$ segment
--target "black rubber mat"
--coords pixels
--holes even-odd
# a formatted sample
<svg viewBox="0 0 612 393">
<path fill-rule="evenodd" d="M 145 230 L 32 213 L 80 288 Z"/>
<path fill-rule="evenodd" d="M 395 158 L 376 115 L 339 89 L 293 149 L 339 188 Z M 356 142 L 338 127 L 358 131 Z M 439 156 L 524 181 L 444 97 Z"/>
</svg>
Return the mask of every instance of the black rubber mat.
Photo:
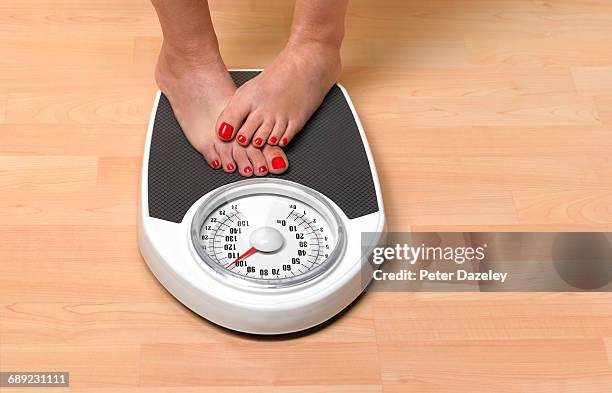
<svg viewBox="0 0 612 393">
<path fill-rule="evenodd" d="M 378 211 L 375 189 L 366 153 L 350 108 L 339 87 L 334 86 L 327 95 L 324 101 L 302 130 L 285 150 L 289 160 L 289 170 L 281 176 L 267 175 L 297 182 L 317 190 L 331 199 L 352 219 Z M 181 222 L 186 212 L 200 197 L 213 190 L 227 184 L 246 179 L 237 173 L 230 174 L 210 168 L 203 158 L 188 142 L 174 116 L 168 99 L 162 94 L 155 117 L 150 150 L 148 173 L 148 192 L 149 216 L 172 222 Z M 256 76 L 258 72 L 238 71 L 231 74 L 237 86 Z"/>
</svg>

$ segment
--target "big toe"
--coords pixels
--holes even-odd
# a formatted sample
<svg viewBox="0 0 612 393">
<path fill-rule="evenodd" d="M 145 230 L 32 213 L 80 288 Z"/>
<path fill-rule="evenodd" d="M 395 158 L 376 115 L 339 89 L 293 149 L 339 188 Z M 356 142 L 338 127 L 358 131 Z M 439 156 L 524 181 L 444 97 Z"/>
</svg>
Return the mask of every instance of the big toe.
<svg viewBox="0 0 612 393">
<path fill-rule="evenodd" d="M 287 157 L 282 149 L 277 146 L 266 145 L 262 151 L 267 163 L 268 168 L 270 173 L 275 174 L 281 174 L 287 171 L 288 167 L 288 161 Z"/>
<path fill-rule="evenodd" d="M 219 116 L 216 123 L 216 133 L 219 138 L 224 141 L 231 141 L 242 126 L 250 111 L 250 101 L 242 94 L 236 93 Z"/>
</svg>

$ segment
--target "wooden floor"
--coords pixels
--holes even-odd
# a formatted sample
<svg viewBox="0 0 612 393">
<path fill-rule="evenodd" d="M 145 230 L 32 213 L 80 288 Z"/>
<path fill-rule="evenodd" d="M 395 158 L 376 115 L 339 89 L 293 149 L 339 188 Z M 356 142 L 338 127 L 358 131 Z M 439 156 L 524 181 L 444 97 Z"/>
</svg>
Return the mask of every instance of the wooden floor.
<svg viewBox="0 0 612 393">
<path fill-rule="evenodd" d="M 181 306 L 157 283 L 139 255 L 136 230 L 139 171 L 146 125 L 156 89 L 151 75 L 162 37 L 153 10 L 146 0 L 1 0 L 0 17 L 0 370 L 63 370 L 71 372 L 71 392 L 473 392 L 612 392 L 612 294 L 447 294 L 369 293 L 333 323 L 308 335 L 279 339 L 266 339 L 235 334 L 212 325 Z M 612 2 L 608 0 L 353 1 L 349 9 L 342 79 L 360 112 L 377 161 L 391 230 L 612 230 Z M 283 45 L 291 19 L 290 1 L 217 1 L 211 5 L 224 56 L 230 68 L 263 68 Z"/>
</svg>

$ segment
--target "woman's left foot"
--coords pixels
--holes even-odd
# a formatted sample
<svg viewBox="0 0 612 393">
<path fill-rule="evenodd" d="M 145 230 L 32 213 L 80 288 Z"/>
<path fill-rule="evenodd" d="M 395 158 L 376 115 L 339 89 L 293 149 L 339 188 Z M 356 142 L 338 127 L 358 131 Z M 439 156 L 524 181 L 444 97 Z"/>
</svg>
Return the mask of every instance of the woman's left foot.
<svg viewBox="0 0 612 393">
<path fill-rule="evenodd" d="M 317 108 L 338 78 L 341 70 L 340 47 L 326 45 L 319 42 L 308 41 L 301 43 L 290 42 L 272 64 L 259 75 L 239 88 L 219 117 L 216 124 L 217 136 L 226 142 L 235 138 L 238 143 L 244 146 L 251 144 L 259 148 L 265 144 L 286 146 L 299 131 Z"/>
</svg>

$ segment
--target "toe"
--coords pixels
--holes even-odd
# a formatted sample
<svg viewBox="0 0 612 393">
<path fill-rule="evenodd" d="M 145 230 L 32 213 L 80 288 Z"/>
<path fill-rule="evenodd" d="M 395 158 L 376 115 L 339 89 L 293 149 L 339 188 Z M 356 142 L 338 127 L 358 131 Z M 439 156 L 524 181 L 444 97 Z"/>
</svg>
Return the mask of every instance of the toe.
<svg viewBox="0 0 612 393">
<path fill-rule="evenodd" d="M 252 136 L 256 132 L 263 122 L 262 116 L 256 112 L 251 112 L 240 128 L 236 135 L 236 140 L 239 144 L 243 146 L 247 146 L 251 141 Z"/>
<path fill-rule="evenodd" d="M 273 129 L 268 138 L 268 144 L 273 145 L 277 145 L 280 141 L 281 136 L 285 133 L 287 125 L 287 121 L 283 119 L 277 119 Z"/>
<path fill-rule="evenodd" d="M 276 146 L 267 145 L 263 150 L 263 154 L 266 159 L 267 165 L 271 174 L 280 174 L 285 172 L 288 168 L 288 161 L 286 156 L 282 149 Z"/>
<path fill-rule="evenodd" d="M 285 132 L 282 134 L 279 140 L 279 146 L 284 147 L 288 145 L 289 143 L 297 133 L 299 131 L 296 126 L 295 123 L 289 122 Z"/>
<path fill-rule="evenodd" d="M 216 123 L 217 137 L 224 141 L 229 141 L 233 139 L 236 133 L 241 127 L 245 119 L 248 115 L 250 111 L 250 101 L 244 98 L 242 94 L 236 93 L 219 116 Z"/>
<path fill-rule="evenodd" d="M 247 148 L 234 144 L 233 149 L 233 156 L 238 168 L 239 173 L 243 176 L 248 177 L 253 176 L 253 166 L 247 154 Z"/>
<path fill-rule="evenodd" d="M 265 176 L 268 172 L 268 168 L 266 160 L 263 153 L 261 149 L 251 145 L 251 146 L 247 147 L 246 150 L 249 159 L 253 166 L 254 170 L 256 176 Z"/>
<path fill-rule="evenodd" d="M 221 158 L 221 162 L 224 171 L 230 173 L 234 172 L 236 168 L 236 164 L 233 158 L 232 149 L 232 143 L 219 143 L 215 146 Z"/>
<path fill-rule="evenodd" d="M 215 147 L 215 143 L 207 143 L 202 147 L 197 150 L 201 152 L 205 159 L 212 168 L 217 169 L 221 168 L 221 159 Z"/>
<path fill-rule="evenodd" d="M 270 120 L 265 120 L 253 136 L 252 143 L 255 147 L 262 148 L 271 133 L 274 126 L 274 122 Z"/>
</svg>

